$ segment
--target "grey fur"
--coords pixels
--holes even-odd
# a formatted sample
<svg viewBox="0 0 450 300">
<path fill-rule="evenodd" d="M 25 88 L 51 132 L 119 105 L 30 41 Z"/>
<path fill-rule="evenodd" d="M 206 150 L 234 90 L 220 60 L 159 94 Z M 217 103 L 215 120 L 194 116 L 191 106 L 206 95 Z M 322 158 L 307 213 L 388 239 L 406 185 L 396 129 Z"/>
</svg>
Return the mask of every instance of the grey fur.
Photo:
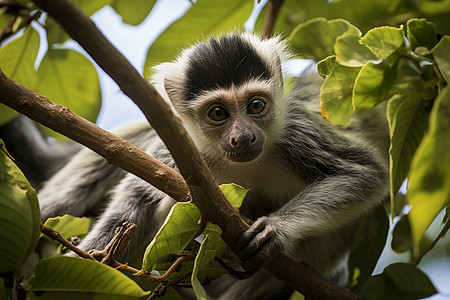
<svg viewBox="0 0 450 300">
<path fill-rule="evenodd" d="M 185 87 L 187 68 L 192 77 L 195 72 L 189 62 L 190 55 L 196 51 L 196 46 L 184 51 L 176 61 L 158 66 L 154 80 L 163 96 L 170 99 L 219 184 L 233 182 L 251 189 L 241 209 L 242 213 L 255 220 L 255 224 L 242 237 L 234 248 L 248 270 L 257 271 L 282 248 L 291 255 L 307 262 L 323 275 L 343 285 L 347 283 L 346 260 L 356 224 L 385 200 L 388 193 L 387 149 L 388 139 L 382 107 L 355 118 L 349 128 L 344 129 L 329 123 L 319 115 L 318 94 L 321 81 L 309 72 L 300 77 L 294 89 L 287 95 L 283 95 L 281 84 L 280 62 L 289 56 L 284 43 L 277 38 L 262 40 L 250 34 L 233 34 L 233 38 L 243 39 L 266 64 L 272 78 L 252 78 L 248 88 L 267 87 L 266 93 L 271 95 L 268 104 L 271 110 L 270 118 L 254 119 L 255 126 L 265 133 L 265 144 L 262 152 L 256 159 L 246 162 L 231 162 L 218 145 L 217 139 L 224 134 L 215 132 L 197 113 L 202 101 L 218 91 L 208 90 L 200 93 L 196 84 L 195 97 L 187 102 L 184 96 L 190 91 Z M 105 207 L 93 229 L 79 246 L 85 250 L 102 249 L 111 238 L 116 226 L 127 220 L 137 223 L 138 227 L 121 259 L 131 262 L 138 257 L 159 228 L 174 201 L 147 183 L 108 164 L 104 160 L 88 150 L 82 150 L 67 165 L 54 175 L 39 193 L 43 218 L 65 213 L 84 215 L 101 204 Z M 210 297 L 222 299 L 279 299 L 288 295 L 288 288 L 263 269 L 251 279 L 239 281 L 227 277 L 212 283 Z M 136 145 L 175 169 L 175 164 L 161 141 L 150 128 L 144 126 L 125 133 Z M 223 88 L 237 92 L 248 87 L 230 85 Z M 209 53 L 205 59 L 214 59 L 214 53 Z M 228 42 L 221 47 L 231 47 Z"/>
</svg>

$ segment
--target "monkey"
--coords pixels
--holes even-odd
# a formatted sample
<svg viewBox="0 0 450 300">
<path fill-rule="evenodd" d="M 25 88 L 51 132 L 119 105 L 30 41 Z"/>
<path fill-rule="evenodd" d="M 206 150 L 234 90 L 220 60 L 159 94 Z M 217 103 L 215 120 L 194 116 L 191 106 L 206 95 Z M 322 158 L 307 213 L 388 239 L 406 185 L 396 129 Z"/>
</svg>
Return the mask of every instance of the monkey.
<svg viewBox="0 0 450 300">
<path fill-rule="evenodd" d="M 354 232 L 358 222 L 384 203 L 389 194 L 389 182 L 387 156 L 389 140 L 383 106 L 355 117 L 347 128 L 332 124 L 321 116 L 319 102 L 322 79 L 310 70 L 301 74 L 288 94 L 284 92 L 285 78 L 282 65 L 293 56 L 286 41 L 279 37 L 263 38 L 249 32 L 233 32 L 199 42 L 182 51 L 175 60 L 155 66 L 151 80 L 157 89 L 183 123 L 218 184 L 235 183 L 250 189 L 239 212 L 255 221 L 232 248 L 245 270 L 257 274 L 247 280 L 235 280 L 229 276 L 211 283 L 210 299 L 281 299 L 288 296 L 291 290 L 262 268 L 282 250 L 295 258 L 302 259 L 324 276 L 344 286 L 348 283 L 346 263 Z M 120 258 L 130 262 L 135 258 L 139 258 L 162 224 L 175 200 L 135 176 L 110 165 L 101 157 L 87 149 L 82 149 L 74 155 L 45 182 L 38 192 L 42 220 L 62 214 L 81 216 L 103 209 L 94 226 L 80 245 L 82 250 L 102 249 L 110 241 L 117 226 L 128 220 L 137 224 L 137 228 Z M 116 132 L 136 145 L 177 171 L 176 165 L 165 146 L 151 127 L 146 124 L 134 124 Z"/>
</svg>

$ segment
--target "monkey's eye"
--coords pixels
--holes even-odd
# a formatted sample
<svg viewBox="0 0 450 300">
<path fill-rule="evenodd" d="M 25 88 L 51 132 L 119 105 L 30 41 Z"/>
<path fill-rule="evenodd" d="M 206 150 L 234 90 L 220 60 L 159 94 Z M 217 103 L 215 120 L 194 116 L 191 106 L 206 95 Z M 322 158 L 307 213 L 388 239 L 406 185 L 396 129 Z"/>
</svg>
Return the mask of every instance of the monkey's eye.
<svg viewBox="0 0 450 300">
<path fill-rule="evenodd" d="M 215 107 L 209 111 L 208 115 L 209 119 L 210 119 L 215 122 L 221 122 L 225 120 L 229 117 L 229 114 L 224 108 L 220 107 Z"/>
<path fill-rule="evenodd" d="M 266 105 L 266 104 L 263 100 L 257 99 L 255 99 L 251 101 L 248 106 L 247 109 L 248 114 L 258 115 L 265 111 Z"/>
</svg>

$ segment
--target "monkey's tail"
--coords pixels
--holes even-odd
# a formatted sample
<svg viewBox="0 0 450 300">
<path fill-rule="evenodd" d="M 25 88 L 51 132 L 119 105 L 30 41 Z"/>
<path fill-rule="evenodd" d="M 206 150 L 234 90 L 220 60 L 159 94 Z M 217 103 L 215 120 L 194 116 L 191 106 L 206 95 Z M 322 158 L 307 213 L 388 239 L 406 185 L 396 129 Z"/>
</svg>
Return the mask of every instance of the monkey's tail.
<svg viewBox="0 0 450 300">
<path fill-rule="evenodd" d="M 63 142 L 49 141 L 34 122 L 24 115 L 19 115 L 11 121 L 1 126 L 0 127 L 0 138 L 5 144 L 8 151 L 15 160 L 16 163 L 23 172 L 33 187 L 39 189 L 42 183 L 47 180 L 59 169 L 81 148 L 77 143 L 69 142 Z"/>
</svg>

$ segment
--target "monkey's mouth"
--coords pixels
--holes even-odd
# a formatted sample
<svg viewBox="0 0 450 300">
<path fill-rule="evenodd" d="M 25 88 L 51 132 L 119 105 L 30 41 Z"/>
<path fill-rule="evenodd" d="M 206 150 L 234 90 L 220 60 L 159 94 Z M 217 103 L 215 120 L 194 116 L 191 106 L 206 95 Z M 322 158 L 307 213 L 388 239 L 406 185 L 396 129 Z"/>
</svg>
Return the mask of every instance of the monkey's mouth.
<svg viewBox="0 0 450 300">
<path fill-rule="evenodd" d="M 263 149 L 260 149 L 256 150 L 250 150 L 242 152 L 226 151 L 225 154 L 228 159 L 234 162 L 249 162 L 253 160 L 258 157 L 261 153 Z"/>
</svg>

